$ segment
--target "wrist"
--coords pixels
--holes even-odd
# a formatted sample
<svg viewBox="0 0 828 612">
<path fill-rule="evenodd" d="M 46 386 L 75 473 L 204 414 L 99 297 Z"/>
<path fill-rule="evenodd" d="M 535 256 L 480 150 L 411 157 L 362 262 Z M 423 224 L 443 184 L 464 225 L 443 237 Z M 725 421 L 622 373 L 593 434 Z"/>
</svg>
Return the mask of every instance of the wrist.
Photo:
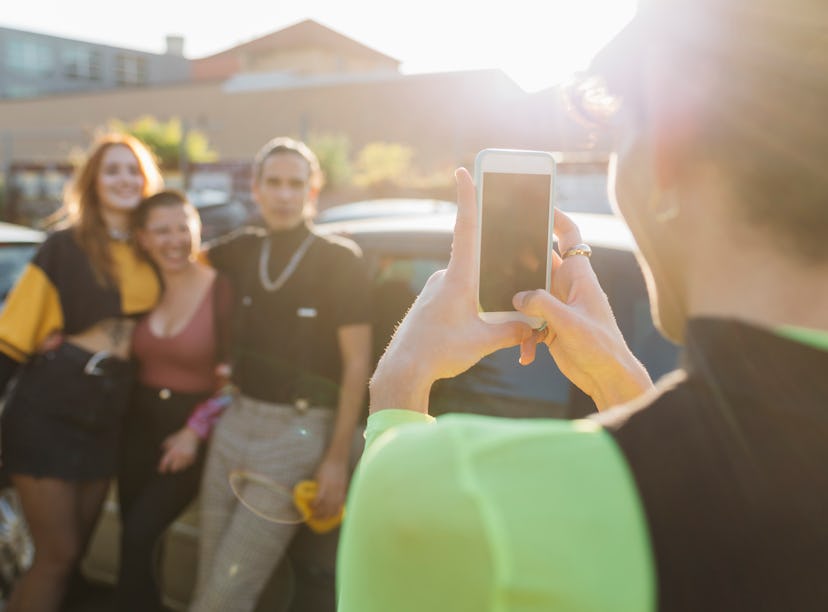
<svg viewBox="0 0 828 612">
<path fill-rule="evenodd" d="M 617 405 L 623 404 L 635 399 L 653 387 L 652 381 L 644 366 L 629 352 L 624 358 L 615 361 L 612 375 L 603 378 L 604 384 L 596 384 L 595 391 L 590 394 L 599 412 Z"/>
<path fill-rule="evenodd" d="M 183 431 L 198 442 L 208 439 L 209 433 L 209 428 L 206 427 L 199 423 L 195 422 L 191 418 L 187 423 Z"/>
<path fill-rule="evenodd" d="M 369 411 L 373 413 L 379 410 L 391 408 L 409 410 L 428 414 L 428 400 L 431 387 L 434 381 L 428 376 L 421 364 L 415 363 L 405 358 L 397 359 L 386 355 L 379 363 L 369 383 Z"/>
</svg>

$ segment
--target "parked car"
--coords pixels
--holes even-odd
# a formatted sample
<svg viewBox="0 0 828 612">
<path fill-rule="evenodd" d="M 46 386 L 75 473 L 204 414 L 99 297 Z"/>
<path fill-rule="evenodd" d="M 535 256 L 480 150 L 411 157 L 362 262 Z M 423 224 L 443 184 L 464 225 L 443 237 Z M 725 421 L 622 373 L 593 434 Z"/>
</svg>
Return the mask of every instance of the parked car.
<svg viewBox="0 0 828 612">
<path fill-rule="evenodd" d="M 200 189 L 187 191 L 188 198 L 197 210 L 201 219 L 202 228 L 201 237 L 204 242 L 217 238 L 238 228 L 250 222 L 252 217 L 250 208 L 239 199 L 224 191 L 215 189 Z"/>
<path fill-rule="evenodd" d="M 452 214 L 456 212 L 456 203 L 449 201 L 434 199 L 400 198 L 381 198 L 350 203 L 331 207 L 321 210 L 316 216 L 315 223 L 320 224 L 361 219 L 393 216 L 406 217 L 438 214 L 443 213 Z"/>
<path fill-rule="evenodd" d="M 4 300 L 26 265 L 32 258 L 38 246 L 45 239 L 45 232 L 18 225 L 0 222 L 0 303 Z"/>
<path fill-rule="evenodd" d="M 317 220 L 317 231 L 350 237 L 362 248 L 374 282 L 374 359 L 378 358 L 393 330 L 432 273 L 446 266 L 449 257 L 456 207 L 438 205 L 436 212 L 427 204 L 424 209 L 404 215 L 384 213 L 383 206 L 375 207 L 373 216 L 353 215 L 346 209 L 339 211 L 330 208 L 327 216 Z M 507 349 L 491 355 L 457 378 L 439 382 L 432 391 L 431 403 L 432 413 L 471 412 L 512 417 L 575 417 L 594 410 L 588 398 L 576 391 L 557 369 L 546 351 L 540 349 L 536 363 L 526 367 L 517 364 L 517 349 Z M 633 350 L 655 378 L 676 367 L 677 348 L 662 339 L 653 327 L 643 279 L 634 257 L 632 237 L 621 219 L 612 215 L 572 214 L 593 250 L 592 262 L 613 307 L 620 327 Z M 198 530 L 197 526 L 198 508 L 195 502 L 171 527 L 165 537 L 161 569 L 165 604 L 176 610 L 186 609 L 195 578 Z M 83 565 L 84 574 L 95 580 L 113 584 L 117 575 L 119 529 L 116 498 L 111 494 Z M 274 612 L 287 609 L 291 598 L 295 559 L 306 553 L 312 538 L 302 531 L 285 561 L 278 567 L 256 610 Z"/>
<path fill-rule="evenodd" d="M 15 492 L 11 488 L 5 475 L 0 471 L 0 601 L 7 595 L 14 580 L 22 570 L 32 562 L 33 547 L 21 513 L 19 501 Z M 45 237 L 45 233 L 27 227 L 0 222 L 0 307 L 39 245 Z"/>
<path fill-rule="evenodd" d="M 449 255 L 455 214 L 454 209 L 441 212 L 411 216 L 388 214 L 369 218 L 317 223 L 318 230 L 351 237 L 362 248 L 374 278 L 374 340 L 375 360 L 379 356 L 396 324 L 403 316 L 431 273 L 446 266 Z M 432 391 L 431 406 L 435 414 L 451 411 L 473 412 L 504 416 L 576 417 L 594 409 L 557 369 L 547 351 L 541 350 L 535 363 L 526 367 L 517 364 L 518 348 L 500 351 L 484 359 L 461 376 L 439 382 Z M 613 306 L 620 327 L 631 347 L 655 378 L 676 367 L 677 348 L 663 339 L 653 326 L 643 277 L 633 254 L 634 242 L 623 220 L 614 215 L 569 213 L 581 229 L 584 238 L 593 248 L 592 264 Z"/>
</svg>

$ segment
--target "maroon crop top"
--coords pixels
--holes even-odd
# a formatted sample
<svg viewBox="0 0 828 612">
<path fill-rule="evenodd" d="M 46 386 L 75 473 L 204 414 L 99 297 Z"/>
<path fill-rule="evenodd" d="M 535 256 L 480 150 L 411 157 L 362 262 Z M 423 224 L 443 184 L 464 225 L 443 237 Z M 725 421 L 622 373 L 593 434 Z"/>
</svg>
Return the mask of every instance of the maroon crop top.
<svg viewBox="0 0 828 612">
<path fill-rule="evenodd" d="M 217 320 L 226 322 L 229 318 L 226 306 L 230 303 L 228 282 L 218 275 L 213 284 L 184 328 L 172 336 L 159 337 L 150 328 L 149 315 L 142 318 L 135 327 L 133 338 L 133 354 L 138 362 L 139 369 L 138 378 L 141 384 L 155 388 L 164 388 L 183 393 L 211 393 L 216 390 L 217 384 L 215 373 L 216 364 L 221 361 L 216 336 L 226 325 L 217 324 L 216 308 L 219 312 Z"/>
</svg>

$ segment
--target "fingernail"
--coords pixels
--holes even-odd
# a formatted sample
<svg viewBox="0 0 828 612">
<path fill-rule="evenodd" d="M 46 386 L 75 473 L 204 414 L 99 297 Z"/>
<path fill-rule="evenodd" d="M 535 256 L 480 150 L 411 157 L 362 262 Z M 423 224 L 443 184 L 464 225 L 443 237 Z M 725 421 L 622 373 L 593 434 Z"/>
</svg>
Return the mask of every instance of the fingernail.
<svg viewBox="0 0 828 612">
<path fill-rule="evenodd" d="M 526 298 L 527 292 L 518 292 L 513 298 L 513 304 L 515 308 L 519 308 L 523 306 Z"/>
</svg>

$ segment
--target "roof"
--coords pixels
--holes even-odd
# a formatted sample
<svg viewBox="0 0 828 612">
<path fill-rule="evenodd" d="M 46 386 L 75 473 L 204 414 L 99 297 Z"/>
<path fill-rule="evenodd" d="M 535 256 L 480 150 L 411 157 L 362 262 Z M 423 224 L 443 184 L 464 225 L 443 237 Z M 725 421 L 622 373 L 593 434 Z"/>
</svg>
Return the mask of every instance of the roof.
<svg viewBox="0 0 828 612">
<path fill-rule="evenodd" d="M 399 242 L 401 236 L 417 234 L 437 236 L 444 235 L 451 236 L 454 227 L 455 215 L 449 212 L 438 212 L 426 214 L 380 216 L 323 222 L 314 226 L 323 234 L 332 233 L 354 236 L 386 235 L 393 241 Z M 631 233 L 623 219 L 615 215 L 584 213 L 566 213 L 578 226 L 585 241 L 594 247 L 631 252 L 635 250 L 635 243 Z"/>
<path fill-rule="evenodd" d="M 27 227 L 4 222 L 0 222 L 0 244 L 39 243 L 44 239 L 46 234 L 44 232 Z"/>
<path fill-rule="evenodd" d="M 293 25 L 260 37 L 218 53 L 194 61 L 207 60 L 214 60 L 221 57 L 251 52 L 256 53 L 277 50 L 283 50 L 303 46 L 323 47 L 357 56 L 389 60 L 400 64 L 399 60 L 375 50 L 352 39 L 311 19 L 307 19 Z"/>
</svg>

